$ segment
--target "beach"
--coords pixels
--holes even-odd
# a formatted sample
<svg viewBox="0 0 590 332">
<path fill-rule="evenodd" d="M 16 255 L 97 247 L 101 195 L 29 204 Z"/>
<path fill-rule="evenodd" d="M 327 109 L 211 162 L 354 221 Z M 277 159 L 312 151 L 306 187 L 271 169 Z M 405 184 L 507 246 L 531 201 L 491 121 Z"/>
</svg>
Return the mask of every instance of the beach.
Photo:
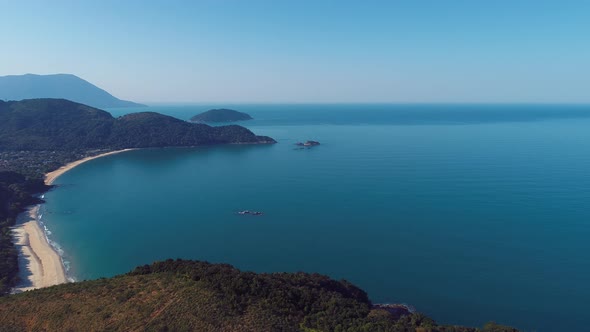
<svg viewBox="0 0 590 332">
<path fill-rule="evenodd" d="M 61 258 L 48 242 L 43 231 L 39 226 L 37 219 L 39 207 L 38 205 L 29 209 L 19 216 L 18 224 L 13 230 L 16 246 L 19 251 L 19 262 L 21 282 L 15 289 L 15 292 L 20 292 L 65 283 L 67 280 Z"/>
<path fill-rule="evenodd" d="M 82 164 L 91 160 L 103 157 L 128 151 L 135 150 L 133 149 L 125 149 L 121 150 L 117 150 L 85 158 L 75 161 L 63 166 L 55 171 L 50 172 L 45 175 L 45 184 L 52 185 L 55 180 L 60 176 L 74 168 Z"/>
<path fill-rule="evenodd" d="M 18 217 L 17 223 L 12 230 L 15 244 L 19 252 L 20 283 L 15 287 L 14 292 L 21 292 L 29 290 L 57 285 L 68 281 L 63 263 L 60 256 L 48 242 L 45 233 L 40 227 L 37 219 L 38 217 L 39 205 L 29 208 Z M 134 149 L 124 149 L 101 154 L 76 161 L 68 164 L 56 170 L 45 175 L 45 183 L 50 186 L 60 176 L 74 168 L 88 161 L 102 157 L 132 150 Z"/>
</svg>

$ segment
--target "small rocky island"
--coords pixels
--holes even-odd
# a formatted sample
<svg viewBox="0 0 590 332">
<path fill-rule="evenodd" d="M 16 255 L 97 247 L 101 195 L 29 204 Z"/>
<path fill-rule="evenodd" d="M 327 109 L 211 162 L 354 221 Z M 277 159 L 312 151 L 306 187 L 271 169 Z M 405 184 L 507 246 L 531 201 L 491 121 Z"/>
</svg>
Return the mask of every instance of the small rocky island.
<svg viewBox="0 0 590 332">
<path fill-rule="evenodd" d="M 229 122 L 244 121 L 253 119 L 249 114 L 230 109 L 211 109 L 211 110 L 201 113 L 190 118 L 189 122 L 202 123 L 218 123 Z"/>
<path fill-rule="evenodd" d="M 317 141 L 309 140 L 305 142 L 299 142 L 295 143 L 296 146 L 303 147 L 311 147 L 320 145 L 321 144 Z"/>
</svg>

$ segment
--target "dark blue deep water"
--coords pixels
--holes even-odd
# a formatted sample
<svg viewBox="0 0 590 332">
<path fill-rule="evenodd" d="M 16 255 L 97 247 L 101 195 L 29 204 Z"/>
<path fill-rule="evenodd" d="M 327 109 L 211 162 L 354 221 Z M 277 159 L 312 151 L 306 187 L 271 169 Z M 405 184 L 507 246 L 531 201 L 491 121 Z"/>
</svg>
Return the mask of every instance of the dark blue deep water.
<svg viewBox="0 0 590 332">
<path fill-rule="evenodd" d="M 229 263 L 242 269 L 257 271 L 311 271 L 349 280 L 366 290 L 373 302 L 402 302 L 410 304 L 439 322 L 480 326 L 491 320 L 531 331 L 585 330 L 590 293 L 590 106 L 576 105 L 181 105 L 177 106 L 154 106 L 148 109 L 186 119 L 209 108 L 223 106 L 250 113 L 256 119 L 242 124 L 259 134 L 273 136 L 279 144 L 264 146 L 228 146 L 140 150 L 98 159 L 80 166 L 58 179 L 59 187 L 46 195 L 43 220 L 52 233 L 50 237 L 62 247 L 72 276 L 79 280 L 122 274 L 135 266 L 166 258 L 186 258 Z M 323 145 L 307 150 L 294 150 L 294 142 L 309 139 L 319 140 Z M 261 217 L 235 215 L 241 209 L 264 211 Z M 144 109 L 111 110 L 115 116 Z"/>
</svg>

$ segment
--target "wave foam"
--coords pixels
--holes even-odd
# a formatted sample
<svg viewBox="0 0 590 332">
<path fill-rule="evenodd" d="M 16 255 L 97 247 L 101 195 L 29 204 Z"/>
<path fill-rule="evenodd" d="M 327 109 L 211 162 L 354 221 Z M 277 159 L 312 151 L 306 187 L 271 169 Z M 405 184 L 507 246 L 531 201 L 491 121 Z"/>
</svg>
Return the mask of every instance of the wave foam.
<svg viewBox="0 0 590 332">
<path fill-rule="evenodd" d="M 76 280 L 74 277 L 70 275 L 71 265 L 70 261 L 66 260 L 64 256 L 65 256 L 65 252 L 60 244 L 50 238 L 52 234 L 46 223 L 42 220 L 43 215 L 40 211 L 42 207 L 40 204 L 38 213 L 35 218 L 40 227 L 43 231 L 45 238 L 48 243 L 59 256 L 63 267 L 65 272 L 66 279 L 70 282 L 75 282 Z"/>
</svg>

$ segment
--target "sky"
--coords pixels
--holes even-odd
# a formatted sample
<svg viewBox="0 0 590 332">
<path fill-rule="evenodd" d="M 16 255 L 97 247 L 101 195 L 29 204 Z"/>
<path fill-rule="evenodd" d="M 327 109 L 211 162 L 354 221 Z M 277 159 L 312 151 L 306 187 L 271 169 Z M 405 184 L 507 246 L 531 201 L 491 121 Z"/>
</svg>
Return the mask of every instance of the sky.
<svg viewBox="0 0 590 332">
<path fill-rule="evenodd" d="M 81 77 L 121 98 L 140 102 L 311 103 L 464 103 L 502 103 L 521 102 L 544 103 L 590 103 L 590 1 L 498 0 L 426 0 L 388 1 L 256 0 L 166 1 L 150 0 L 52 1 L 0 0 L 0 75 L 69 73 Z"/>
</svg>

